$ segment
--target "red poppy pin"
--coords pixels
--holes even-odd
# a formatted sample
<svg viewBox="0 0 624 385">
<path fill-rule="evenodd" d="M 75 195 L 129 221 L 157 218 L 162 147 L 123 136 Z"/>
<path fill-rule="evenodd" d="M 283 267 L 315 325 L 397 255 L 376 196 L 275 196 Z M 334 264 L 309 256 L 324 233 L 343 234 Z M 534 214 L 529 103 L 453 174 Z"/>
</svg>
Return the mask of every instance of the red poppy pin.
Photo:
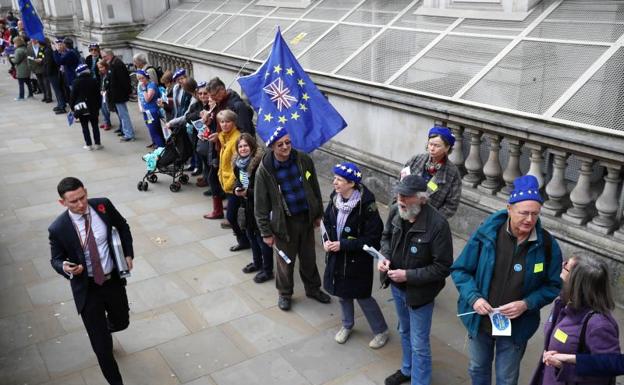
<svg viewBox="0 0 624 385">
<path fill-rule="evenodd" d="M 106 212 L 106 209 L 104 204 L 99 204 L 97 207 L 97 211 L 98 211 L 103 214 L 107 213 Z"/>
</svg>

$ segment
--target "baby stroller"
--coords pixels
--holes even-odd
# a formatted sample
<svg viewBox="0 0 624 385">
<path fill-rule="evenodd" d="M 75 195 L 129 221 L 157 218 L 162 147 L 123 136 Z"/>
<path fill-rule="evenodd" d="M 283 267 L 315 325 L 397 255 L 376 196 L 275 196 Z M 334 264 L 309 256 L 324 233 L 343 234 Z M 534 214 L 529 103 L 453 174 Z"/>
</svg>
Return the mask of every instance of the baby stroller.
<svg viewBox="0 0 624 385">
<path fill-rule="evenodd" d="M 193 149 L 192 144 L 188 136 L 184 125 L 175 126 L 171 135 L 167 140 L 164 149 L 158 149 L 142 158 L 148 163 L 148 169 L 142 180 L 138 182 L 137 187 L 139 191 L 148 191 L 148 185 L 147 181 L 155 184 L 158 180 L 157 174 L 163 174 L 171 176 L 173 180 L 169 187 L 171 192 L 177 192 L 181 189 L 181 185 L 189 183 L 189 176 L 184 173 L 184 166 L 193 153 Z M 152 163 L 154 158 L 156 159 L 155 164 Z"/>
</svg>

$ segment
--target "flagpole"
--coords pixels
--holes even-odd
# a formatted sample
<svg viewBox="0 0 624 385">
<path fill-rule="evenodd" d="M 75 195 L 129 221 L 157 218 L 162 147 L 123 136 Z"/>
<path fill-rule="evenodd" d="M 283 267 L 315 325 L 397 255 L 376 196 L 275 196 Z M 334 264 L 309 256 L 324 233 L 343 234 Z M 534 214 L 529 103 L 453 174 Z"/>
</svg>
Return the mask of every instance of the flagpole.
<svg viewBox="0 0 624 385">
<path fill-rule="evenodd" d="M 248 63 L 250 62 L 251 58 L 248 58 L 246 61 L 239 70 L 233 79 L 227 87 L 226 89 L 230 89 L 232 85 L 239 77 L 239 76 Z"/>
</svg>

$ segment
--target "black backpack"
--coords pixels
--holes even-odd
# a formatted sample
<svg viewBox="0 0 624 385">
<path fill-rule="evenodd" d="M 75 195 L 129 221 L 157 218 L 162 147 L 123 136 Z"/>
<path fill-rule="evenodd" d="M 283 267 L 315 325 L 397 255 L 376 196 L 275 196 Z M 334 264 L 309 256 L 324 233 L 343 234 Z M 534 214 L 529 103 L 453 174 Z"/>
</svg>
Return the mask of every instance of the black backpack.
<svg viewBox="0 0 624 385">
<path fill-rule="evenodd" d="M 151 65 L 147 67 L 146 66 L 145 71 L 146 71 L 150 69 L 154 69 L 156 73 L 157 77 L 157 79 L 149 79 L 155 82 L 158 86 L 164 86 L 164 85 L 161 81 L 162 75 L 163 77 L 164 72 L 161 66 L 156 67 Z"/>
</svg>

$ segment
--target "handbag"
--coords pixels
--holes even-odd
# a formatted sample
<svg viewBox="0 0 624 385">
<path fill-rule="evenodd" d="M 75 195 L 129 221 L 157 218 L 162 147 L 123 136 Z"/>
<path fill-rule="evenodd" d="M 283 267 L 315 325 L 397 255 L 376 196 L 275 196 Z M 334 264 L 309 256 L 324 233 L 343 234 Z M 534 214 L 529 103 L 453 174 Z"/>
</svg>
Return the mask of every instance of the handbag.
<svg viewBox="0 0 624 385">
<path fill-rule="evenodd" d="M 90 113 L 87 105 L 86 102 L 80 102 L 73 106 L 74 115 L 76 118 L 80 118 L 88 116 Z"/>
</svg>

